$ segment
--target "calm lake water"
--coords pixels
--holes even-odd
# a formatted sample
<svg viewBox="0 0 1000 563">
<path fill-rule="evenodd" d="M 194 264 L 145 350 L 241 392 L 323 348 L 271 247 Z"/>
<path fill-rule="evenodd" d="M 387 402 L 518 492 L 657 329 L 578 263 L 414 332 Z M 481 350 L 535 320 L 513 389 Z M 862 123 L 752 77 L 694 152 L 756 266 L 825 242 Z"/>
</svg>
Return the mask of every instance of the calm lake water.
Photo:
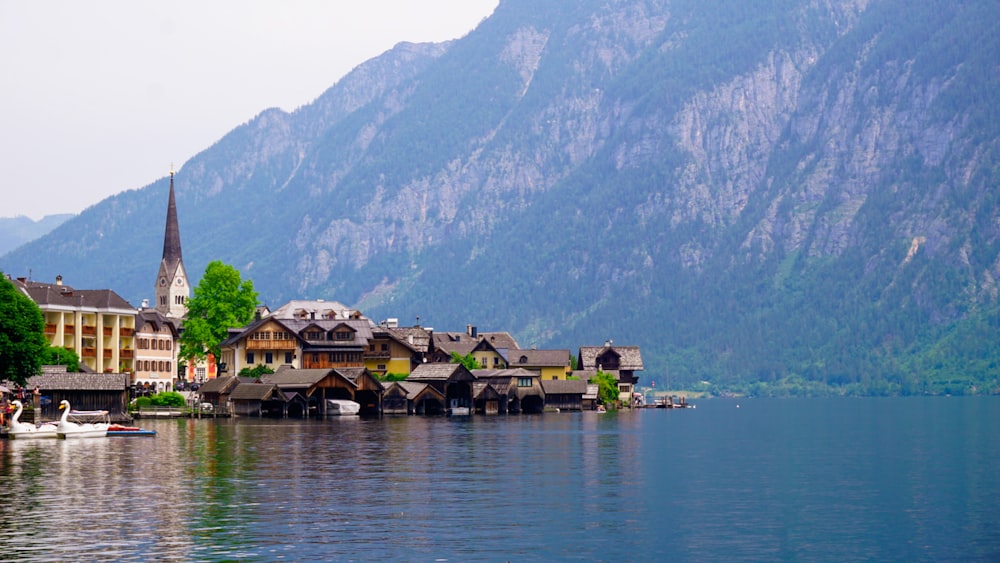
<svg viewBox="0 0 1000 563">
<path fill-rule="evenodd" d="M 1000 560 L 1000 398 L 909 398 L 895 399 L 705 400 L 695 410 L 560 414 L 458 419 L 419 417 L 314 421 L 253 419 L 142 421 L 160 433 L 156 438 L 122 437 L 74 441 L 0 441 L 1 559 L 35 561 L 266 561 L 402 559 L 422 561 L 627 560 L 881 560 Z"/>
</svg>

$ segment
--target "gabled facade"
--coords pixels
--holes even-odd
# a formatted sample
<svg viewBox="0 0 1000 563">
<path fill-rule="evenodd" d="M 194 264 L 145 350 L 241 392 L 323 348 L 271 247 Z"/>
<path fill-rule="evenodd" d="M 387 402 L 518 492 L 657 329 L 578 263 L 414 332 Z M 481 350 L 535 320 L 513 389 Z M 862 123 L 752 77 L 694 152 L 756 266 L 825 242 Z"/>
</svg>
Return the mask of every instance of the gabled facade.
<svg viewBox="0 0 1000 563">
<path fill-rule="evenodd" d="M 542 380 L 565 380 L 571 370 L 570 350 L 533 350 L 512 350 L 508 352 L 509 368 L 521 368 L 538 372 Z"/>
<path fill-rule="evenodd" d="M 624 406 L 633 407 L 633 396 L 638 377 L 635 372 L 643 370 L 643 364 L 641 354 L 638 346 L 614 346 L 610 341 L 603 346 L 581 347 L 579 351 L 579 370 L 597 370 L 617 374 L 619 385 L 619 399 Z"/>
<path fill-rule="evenodd" d="M 135 369 L 130 383 L 135 386 L 137 394 L 144 395 L 173 390 L 177 371 L 178 346 L 177 345 L 178 331 L 174 321 L 166 318 L 157 309 L 141 309 L 136 316 L 135 351 Z"/>
<path fill-rule="evenodd" d="M 344 320 L 309 320 L 283 319 L 272 316 L 255 321 L 243 329 L 231 332 L 230 337 L 220 344 L 222 361 L 230 373 L 238 374 L 242 369 L 263 365 L 275 370 L 283 366 L 305 369 L 366 368 L 364 356 L 373 337 L 370 322 L 362 319 Z"/>
<path fill-rule="evenodd" d="M 62 283 L 62 277 L 58 276 L 54 284 L 40 283 L 21 278 L 10 280 L 18 290 L 35 302 L 43 312 L 45 323 L 45 335 L 51 346 L 60 347 L 76 352 L 80 359 L 81 369 L 101 373 L 122 373 L 131 374 L 134 370 L 136 309 L 112 290 L 78 290 Z"/>
<path fill-rule="evenodd" d="M 422 363 L 424 355 L 414 341 L 414 335 L 398 329 L 390 329 L 379 326 L 372 330 L 373 338 L 369 341 L 368 348 L 363 355 L 365 366 L 373 373 L 383 376 L 390 374 L 408 375 L 414 367 Z"/>
</svg>

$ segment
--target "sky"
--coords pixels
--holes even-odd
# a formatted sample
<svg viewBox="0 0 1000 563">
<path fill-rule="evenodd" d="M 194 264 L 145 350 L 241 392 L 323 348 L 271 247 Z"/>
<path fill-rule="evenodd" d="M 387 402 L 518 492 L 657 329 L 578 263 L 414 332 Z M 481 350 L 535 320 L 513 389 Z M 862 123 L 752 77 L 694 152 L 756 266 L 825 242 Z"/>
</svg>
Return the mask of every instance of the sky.
<svg viewBox="0 0 1000 563">
<path fill-rule="evenodd" d="M 0 217 L 26 216 L 36 220 L 51 214 L 79 212 L 113 194 L 142 187 L 165 176 L 236 127 L 268 108 L 279 107 L 287 111 L 309 104 L 353 68 L 403 42 L 438 42 L 463 36 L 494 11 L 499 0 L 177 0 L 169 2 L 138 0 L 0 0 L 0 195 Z"/>
</svg>

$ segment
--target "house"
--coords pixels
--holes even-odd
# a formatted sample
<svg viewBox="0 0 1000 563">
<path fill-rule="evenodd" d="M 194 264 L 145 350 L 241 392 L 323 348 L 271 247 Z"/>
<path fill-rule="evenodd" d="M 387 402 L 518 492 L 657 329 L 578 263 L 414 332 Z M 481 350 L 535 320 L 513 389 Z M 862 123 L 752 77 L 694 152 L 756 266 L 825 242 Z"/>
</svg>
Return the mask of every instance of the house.
<svg viewBox="0 0 1000 563">
<path fill-rule="evenodd" d="M 368 368 L 336 368 L 336 372 L 354 384 L 354 393 L 353 400 L 361 405 L 359 414 L 366 415 L 366 414 L 377 415 L 382 412 L 382 399 L 385 389 L 383 385 Z"/>
<path fill-rule="evenodd" d="M 277 414 L 285 414 L 286 401 L 276 385 L 257 382 L 241 382 L 230 391 L 229 399 L 233 416 L 252 416 L 261 417 L 273 411 Z"/>
<path fill-rule="evenodd" d="M 177 371 L 178 347 L 178 329 L 176 323 L 155 309 L 143 308 L 138 311 L 136 318 L 134 369 L 131 384 L 135 386 L 137 395 L 144 395 L 173 390 Z"/>
<path fill-rule="evenodd" d="M 257 319 L 242 329 L 230 330 L 229 337 L 220 344 L 221 356 L 221 363 L 226 364 L 228 373 L 237 374 L 244 369 L 265 366 L 274 370 L 283 365 L 298 367 L 305 341 L 291 328 L 278 319 L 267 317 Z"/>
<path fill-rule="evenodd" d="M 615 374 L 619 384 L 619 399 L 624 406 L 633 407 L 633 395 L 635 386 L 638 381 L 638 377 L 635 372 L 644 370 L 641 354 L 638 346 L 616 346 L 609 340 L 602 346 L 581 347 L 579 351 L 579 369 L 584 370 L 592 369 Z"/>
<path fill-rule="evenodd" d="M 318 416 L 326 416 L 327 399 L 345 399 L 358 402 L 358 382 L 363 382 L 367 389 L 365 404 L 370 405 L 368 411 L 377 414 L 381 401 L 381 385 L 362 367 L 359 372 L 353 373 L 354 380 L 336 369 L 297 369 L 286 366 L 271 374 L 261 376 L 261 383 L 275 385 L 280 391 L 288 404 L 283 415 L 305 417 L 312 413 Z"/>
<path fill-rule="evenodd" d="M 540 383 L 545 394 L 545 407 L 548 409 L 553 409 L 576 411 L 583 410 L 583 397 L 587 394 L 588 384 L 586 381 L 578 380 L 548 380 L 542 379 Z"/>
<path fill-rule="evenodd" d="M 382 404 L 384 414 L 398 414 L 439 415 L 444 413 L 446 403 L 444 395 L 429 384 L 403 380 L 390 383 L 385 388 Z"/>
<path fill-rule="evenodd" d="M 502 394 L 487 380 L 478 380 L 473 383 L 473 396 L 474 412 L 479 414 L 494 415 L 507 412 L 508 397 L 506 385 Z"/>
<path fill-rule="evenodd" d="M 230 332 L 230 336 L 220 344 L 222 362 L 226 364 L 229 371 L 237 374 L 243 369 L 263 365 L 275 370 L 283 366 L 305 369 L 365 368 L 364 356 L 373 338 L 371 323 L 365 319 L 315 319 L 311 317 L 304 319 L 283 319 L 273 315 L 269 317 L 257 319 L 246 327 Z"/>
<path fill-rule="evenodd" d="M 136 309 L 111 289 L 81 290 L 63 284 L 62 276 L 57 276 L 54 284 L 30 281 L 25 278 L 9 279 L 19 291 L 36 303 L 43 312 L 45 325 L 44 332 L 50 345 L 74 351 L 79 356 L 81 370 L 101 373 L 118 373 L 131 374 L 134 370 Z"/>
<path fill-rule="evenodd" d="M 229 397 L 233 389 L 241 383 L 241 379 L 235 376 L 229 375 L 223 375 L 210 380 L 200 387 L 198 392 L 201 402 L 206 402 L 212 404 L 216 412 L 220 410 L 225 410 L 229 402 Z"/>
<path fill-rule="evenodd" d="M 132 420 L 127 411 L 129 399 L 128 393 L 129 375 L 122 373 L 68 373 L 64 366 L 43 366 L 43 374 L 28 378 L 26 388 L 39 391 L 35 396 L 42 415 L 35 420 L 58 420 L 62 414 L 58 407 L 62 400 L 68 400 L 72 409 L 77 411 L 92 410 L 107 411 L 112 421 L 120 422 Z"/>
<path fill-rule="evenodd" d="M 498 395 L 507 397 L 507 406 L 500 412 L 519 413 L 539 413 L 543 411 L 545 403 L 545 395 L 540 383 L 538 373 L 520 368 L 513 369 L 485 370 L 472 370 L 477 381 L 489 382 L 496 391 Z"/>
<path fill-rule="evenodd" d="M 368 348 L 363 355 L 365 366 L 371 372 L 384 376 L 389 374 L 408 375 L 412 369 L 423 362 L 428 346 L 430 335 L 420 327 L 406 328 L 393 328 L 380 325 L 372 328 L 372 338 L 369 342 Z"/>
<path fill-rule="evenodd" d="M 538 372 L 542 380 L 565 380 L 571 368 L 570 350 L 543 350 L 531 349 L 529 350 L 512 350 L 508 351 L 509 368 L 521 368 Z"/>
<path fill-rule="evenodd" d="M 429 362 L 435 362 L 446 363 L 452 361 L 452 353 L 462 356 L 472 355 L 483 369 L 504 369 L 508 367 L 508 361 L 507 357 L 510 350 L 518 349 L 518 345 L 515 339 L 507 332 L 488 332 L 480 333 L 476 327 L 468 324 L 466 332 L 432 332 L 432 348 L 429 352 Z"/>
<path fill-rule="evenodd" d="M 477 379 L 461 363 L 425 363 L 416 367 L 406 379 L 408 381 L 428 384 L 444 396 L 446 408 L 472 408 L 472 383 Z"/>
</svg>

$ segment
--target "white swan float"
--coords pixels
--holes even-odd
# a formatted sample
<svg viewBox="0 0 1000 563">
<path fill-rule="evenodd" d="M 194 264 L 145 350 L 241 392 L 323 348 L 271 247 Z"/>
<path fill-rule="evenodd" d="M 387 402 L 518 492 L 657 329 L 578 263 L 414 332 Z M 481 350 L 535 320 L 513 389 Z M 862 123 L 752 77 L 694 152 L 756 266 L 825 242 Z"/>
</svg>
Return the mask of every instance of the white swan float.
<svg viewBox="0 0 1000 563">
<path fill-rule="evenodd" d="M 70 413 L 70 403 L 66 400 L 61 400 L 59 408 L 64 411 L 58 423 L 56 433 L 58 438 L 81 438 L 106 437 L 109 425 L 109 422 L 92 423 L 77 423 L 68 420 Z M 107 420 L 107 411 L 78 411 L 71 413 L 75 416 L 102 417 Z"/>
<path fill-rule="evenodd" d="M 15 399 L 11 404 L 16 409 L 8 424 L 8 437 L 14 439 L 57 438 L 57 425 L 51 422 L 38 425 L 22 422 L 18 419 L 22 413 L 23 407 L 22 403 Z"/>
</svg>

